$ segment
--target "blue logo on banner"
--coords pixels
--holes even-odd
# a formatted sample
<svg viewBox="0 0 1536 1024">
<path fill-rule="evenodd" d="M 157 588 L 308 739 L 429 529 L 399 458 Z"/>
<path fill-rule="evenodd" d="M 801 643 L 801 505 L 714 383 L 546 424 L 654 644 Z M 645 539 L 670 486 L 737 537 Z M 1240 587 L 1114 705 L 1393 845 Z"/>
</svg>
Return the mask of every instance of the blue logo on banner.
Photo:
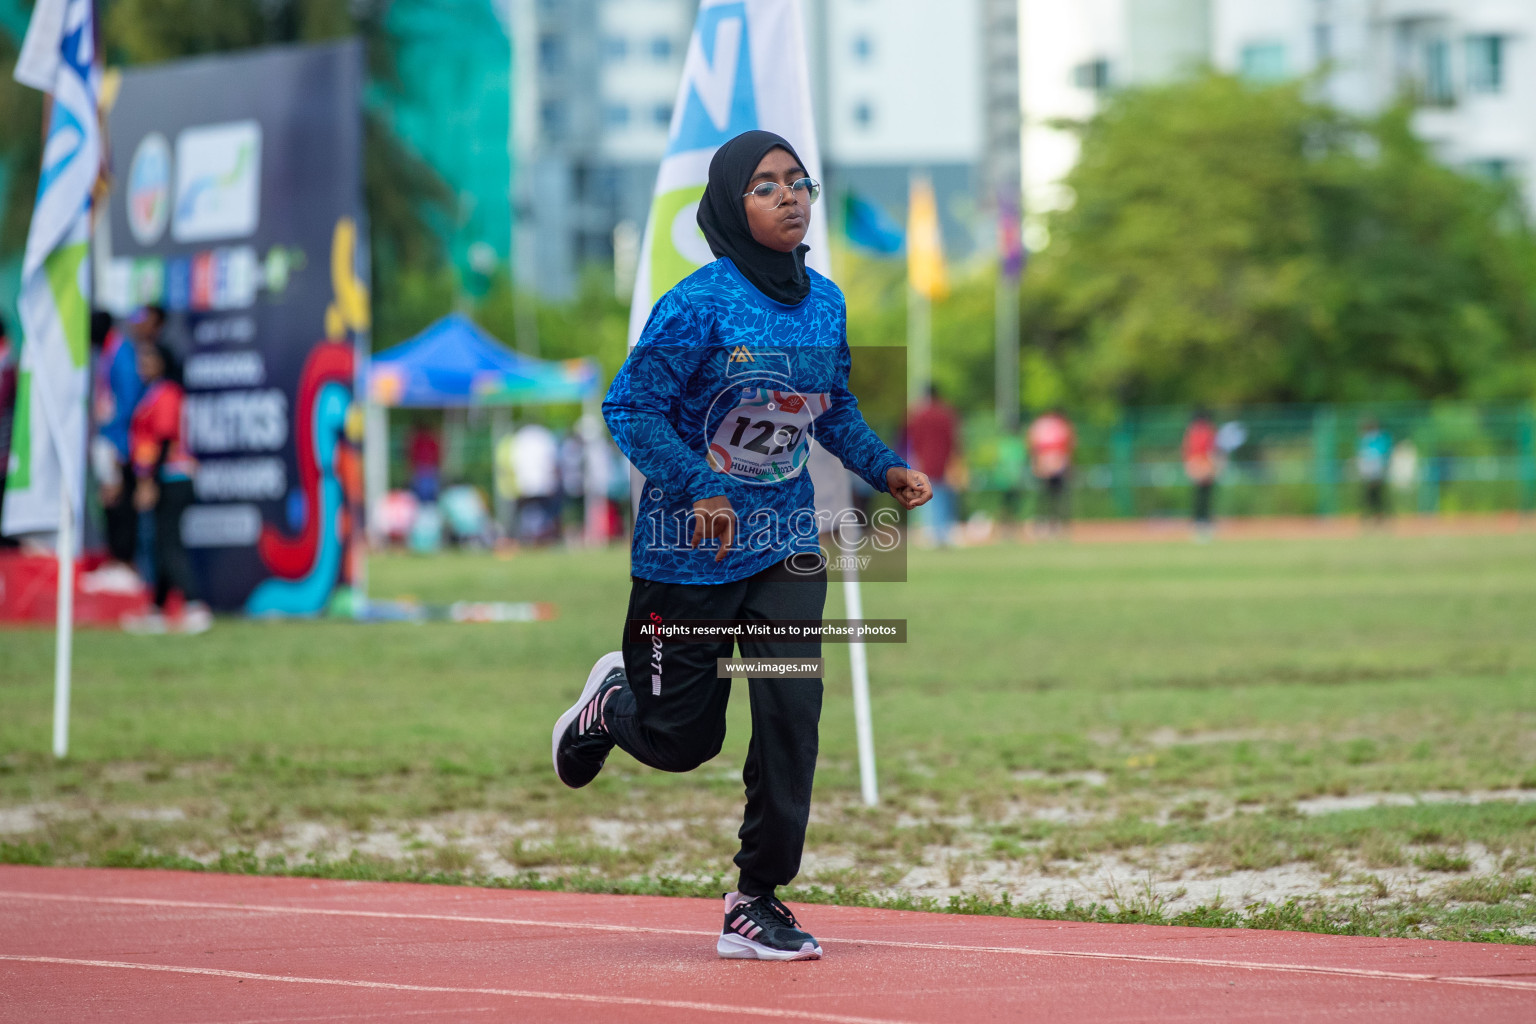
<svg viewBox="0 0 1536 1024">
<path fill-rule="evenodd" d="M 681 118 L 669 142 L 667 155 L 717 147 L 734 136 L 758 127 L 746 7 L 740 2 L 717 5 L 700 12 L 686 70 L 688 85 Z M 695 46 L 703 58 L 702 64 L 696 60 Z"/>
<path fill-rule="evenodd" d="M 167 260 L 165 279 L 165 305 L 172 312 L 183 312 L 191 308 L 191 261 L 183 256 Z"/>
</svg>

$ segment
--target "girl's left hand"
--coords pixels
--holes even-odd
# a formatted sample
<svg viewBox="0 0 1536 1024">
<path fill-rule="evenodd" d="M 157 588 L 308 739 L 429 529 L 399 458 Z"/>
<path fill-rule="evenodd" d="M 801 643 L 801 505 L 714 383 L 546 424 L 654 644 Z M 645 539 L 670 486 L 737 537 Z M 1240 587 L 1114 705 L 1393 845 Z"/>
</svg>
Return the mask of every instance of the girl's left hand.
<svg viewBox="0 0 1536 1024">
<path fill-rule="evenodd" d="M 158 487 L 156 481 L 151 478 L 143 478 L 137 482 L 134 494 L 134 505 L 139 511 L 144 512 L 152 511 L 158 500 Z"/>
</svg>

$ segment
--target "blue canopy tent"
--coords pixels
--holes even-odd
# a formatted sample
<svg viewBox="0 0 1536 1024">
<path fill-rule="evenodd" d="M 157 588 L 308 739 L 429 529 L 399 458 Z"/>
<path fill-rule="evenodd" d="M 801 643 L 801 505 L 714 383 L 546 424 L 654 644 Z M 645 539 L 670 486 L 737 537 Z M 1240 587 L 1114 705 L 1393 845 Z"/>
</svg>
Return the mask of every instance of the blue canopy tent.
<svg viewBox="0 0 1536 1024">
<path fill-rule="evenodd" d="M 449 314 L 414 337 L 372 357 L 367 379 L 368 410 L 367 485 L 370 524 L 378 523 L 387 480 L 387 408 L 459 408 L 582 403 L 589 428 L 588 444 L 600 441 L 598 408 L 603 388 L 598 364 L 589 358 L 547 362 L 511 351 L 462 314 Z M 599 500 L 587 496 L 589 537 L 595 528 Z"/>
<path fill-rule="evenodd" d="M 600 393 L 601 377 L 596 362 L 587 358 L 554 362 L 535 359 L 509 350 L 462 314 L 452 314 L 439 320 L 420 334 L 372 357 L 367 388 L 371 402 L 387 407 L 437 408 L 519 404 L 551 404 L 588 402 Z"/>
</svg>

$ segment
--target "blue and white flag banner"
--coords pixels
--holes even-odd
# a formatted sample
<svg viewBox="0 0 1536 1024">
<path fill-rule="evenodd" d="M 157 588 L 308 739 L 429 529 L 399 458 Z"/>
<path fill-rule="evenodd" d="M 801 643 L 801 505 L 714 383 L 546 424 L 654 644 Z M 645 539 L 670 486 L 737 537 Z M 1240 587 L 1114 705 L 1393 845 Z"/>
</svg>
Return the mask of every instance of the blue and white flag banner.
<svg viewBox="0 0 1536 1024">
<path fill-rule="evenodd" d="M 37 196 L 26 245 L 19 303 L 22 344 L 12 449 L 0 531 L 8 535 L 51 532 L 58 528 L 61 491 L 68 491 L 78 523 L 83 509 L 83 471 L 88 383 L 90 286 L 89 240 L 92 193 L 101 165 L 102 143 L 97 110 L 99 74 L 96 68 L 94 11 L 91 0 L 38 0 L 15 72 L 16 81 L 51 94 L 52 101 Z"/>
<path fill-rule="evenodd" d="M 698 204 L 704 192 L 710 160 L 720 145 L 743 132 L 760 128 L 781 135 L 794 146 L 812 177 L 821 181 L 819 152 L 811 100 L 800 0 L 702 0 L 688 49 L 683 75 L 640 252 L 631 309 L 629 343 L 635 344 L 655 302 L 671 287 L 714 258 L 695 221 Z M 826 219 L 817 212 L 806 240 L 811 249 L 806 261 L 814 270 L 831 276 Z"/>
</svg>

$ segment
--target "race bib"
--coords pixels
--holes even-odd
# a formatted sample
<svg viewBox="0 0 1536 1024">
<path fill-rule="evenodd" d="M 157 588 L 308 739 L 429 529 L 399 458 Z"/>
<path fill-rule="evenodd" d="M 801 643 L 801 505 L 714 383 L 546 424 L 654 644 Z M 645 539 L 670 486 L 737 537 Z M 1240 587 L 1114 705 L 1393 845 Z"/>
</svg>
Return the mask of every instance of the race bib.
<svg viewBox="0 0 1536 1024">
<path fill-rule="evenodd" d="M 735 397 L 735 403 L 716 429 L 710 443 L 707 458 L 712 469 L 743 481 L 754 483 L 775 483 L 793 478 L 803 469 L 809 457 L 814 418 L 829 408 L 829 397 L 823 393 L 807 395 L 753 386 L 732 388 L 726 395 Z"/>
</svg>

